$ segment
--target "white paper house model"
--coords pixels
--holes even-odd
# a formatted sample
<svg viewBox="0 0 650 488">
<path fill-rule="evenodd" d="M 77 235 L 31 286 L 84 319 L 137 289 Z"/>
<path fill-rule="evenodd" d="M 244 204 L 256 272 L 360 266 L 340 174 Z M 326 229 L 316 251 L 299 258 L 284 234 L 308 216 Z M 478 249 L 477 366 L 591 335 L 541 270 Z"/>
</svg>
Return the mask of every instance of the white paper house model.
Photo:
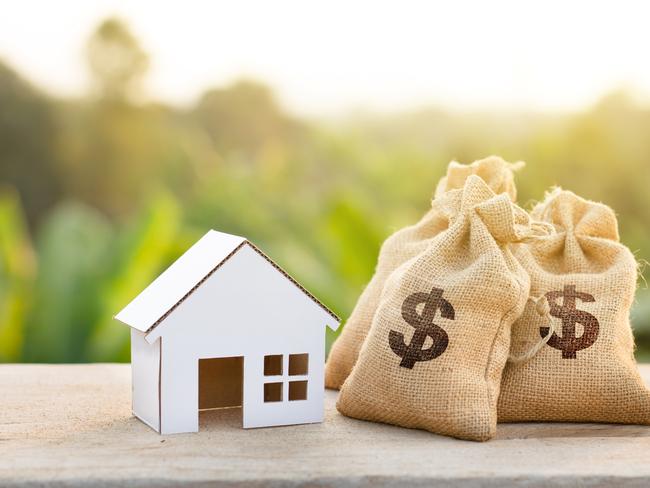
<svg viewBox="0 0 650 488">
<path fill-rule="evenodd" d="M 241 405 L 244 428 L 319 422 L 323 420 L 324 394 L 325 326 L 337 330 L 340 321 L 336 316 L 256 247 L 244 238 L 210 230 L 115 317 L 131 327 L 133 414 L 162 434 L 198 432 L 200 410 Z"/>
</svg>

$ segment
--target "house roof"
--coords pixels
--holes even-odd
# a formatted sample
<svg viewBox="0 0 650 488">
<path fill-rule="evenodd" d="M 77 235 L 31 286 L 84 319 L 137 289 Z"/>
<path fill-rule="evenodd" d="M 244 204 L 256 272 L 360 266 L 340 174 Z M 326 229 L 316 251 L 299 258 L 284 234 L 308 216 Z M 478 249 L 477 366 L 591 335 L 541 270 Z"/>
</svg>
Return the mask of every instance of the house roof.
<svg viewBox="0 0 650 488">
<path fill-rule="evenodd" d="M 137 330 L 148 333 L 159 324 L 181 303 L 224 263 L 245 245 L 250 246 L 319 306 L 339 322 L 339 318 L 258 248 L 244 237 L 210 230 L 114 317 L 116 319 Z"/>
</svg>

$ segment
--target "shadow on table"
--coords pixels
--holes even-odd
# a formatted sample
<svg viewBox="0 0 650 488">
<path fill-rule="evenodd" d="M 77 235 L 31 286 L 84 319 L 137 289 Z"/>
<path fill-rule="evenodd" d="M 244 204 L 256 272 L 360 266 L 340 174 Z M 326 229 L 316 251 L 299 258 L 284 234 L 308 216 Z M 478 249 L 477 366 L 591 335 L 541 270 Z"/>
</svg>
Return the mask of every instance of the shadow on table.
<svg viewBox="0 0 650 488">
<path fill-rule="evenodd" d="M 228 408 L 222 408 L 203 410 L 199 411 L 199 431 L 208 431 L 226 429 L 242 429 L 242 407 L 230 407 Z"/>
<path fill-rule="evenodd" d="M 554 438 L 591 438 L 606 437 L 610 438 L 627 437 L 650 437 L 650 426 L 615 424 L 573 423 L 505 423 L 498 425 L 496 439 L 506 440 L 511 439 Z"/>
</svg>

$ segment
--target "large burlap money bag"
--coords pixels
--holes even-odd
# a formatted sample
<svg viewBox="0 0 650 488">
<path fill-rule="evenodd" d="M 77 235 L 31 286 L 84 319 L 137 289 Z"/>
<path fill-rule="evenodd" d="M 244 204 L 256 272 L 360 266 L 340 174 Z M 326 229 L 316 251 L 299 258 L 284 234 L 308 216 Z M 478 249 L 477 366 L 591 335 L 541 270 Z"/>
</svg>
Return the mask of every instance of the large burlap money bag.
<svg viewBox="0 0 650 488">
<path fill-rule="evenodd" d="M 431 208 L 417 224 L 401 229 L 386 240 L 381 248 L 375 273 L 359 299 L 341 334 L 333 346 L 326 366 L 325 381 L 328 388 L 339 389 L 349 374 L 357 359 L 360 348 L 366 336 L 387 278 L 398 266 L 424 250 L 432 239 L 448 226 L 448 220 L 439 210 L 436 199 L 451 189 L 461 188 L 469 175 L 476 175 L 483 179 L 495 193 L 505 193 L 514 201 L 516 197 L 513 172 L 520 165 L 507 163 L 496 155 L 467 165 L 451 162 L 448 167 L 446 176 L 439 182 Z"/>
<path fill-rule="evenodd" d="M 508 357 L 511 325 L 523 310 L 529 294 L 529 277 L 511 253 L 508 244 L 528 237 L 536 231 L 527 213 L 515 205 L 506 194 L 496 195 L 482 179 L 473 175 L 468 177 L 462 189 L 449 191 L 442 199 L 441 208 L 449 220 L 449 227 L 433 239 L 425 250 L 401 266 L 388 278 L 369 332 L 360 352 L 358 361 L 341 389 L 337 407 L 341 413 L 356 418 L 400 425 L 471 440 L 487 440 L 495 434 L 497 419 L 496 406 L 502 370 Z"/>
<path fill-rule="evenodd" d="M 628 315 L 634 298 L 637 275 L 637 264 L 632 254 L 619 240 L 616 216 L 606 205 L 585 200 L 568 191 L 556 190 L 532 211 L 533 216 L 554 225 L 558 233 L 517 247 L 515 254 L 531 277 L 531 295 L 547 298 L 550 316 L 543 317 L 536 313 L 532 304 L 527 306 L 522 316 L 513 326 L 512 349 L 518 355 L 549 331 L 549 322 L 554 320 L 555 331 L 548 342 L 532 359 L 522 364 L 508 364 L 504 372 L 498 407 L 499 421 L 577 421 L 650 424 L 650 395 L 637 370 L 633 355 L 634 343 Z"/>
</svg>

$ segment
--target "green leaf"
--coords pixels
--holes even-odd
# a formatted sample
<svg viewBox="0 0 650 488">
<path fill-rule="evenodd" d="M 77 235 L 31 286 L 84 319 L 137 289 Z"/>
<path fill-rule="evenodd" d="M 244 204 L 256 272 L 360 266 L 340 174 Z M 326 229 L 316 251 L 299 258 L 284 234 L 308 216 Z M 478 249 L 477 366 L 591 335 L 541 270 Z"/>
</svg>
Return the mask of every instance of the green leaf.
<svg viewBox="0 0 650 488">
<path fill-rule="evenodd" d="M 33 290 L 33 285 L 36 267 L 35 258 L 17 194 L 14 190 L 4 189 L 0 194 L 0 362 L 18 361 L 20 357 L 22 348 L 24 323 Z"/>
<path fill-rule="evenodd" d="M 97 318 L 89 342 L 85 359 L 89 361 L 130 361 L 129 336 L 129 327 L 114 320 L 113 316 L 141 292 L 161 272 L 178 256 L 175 243 L 179 228 L 180 216 L 178 205 L 170 195 L 161 192 L 153 198 L 145 209 L 119 237 L 114 247 L 111 263 L 112 272 L 103 283 L 99 292 L 101 313 Z"/>
<path fill-rule="evenodd" d="M 50 214 L 38 237 L 37 248 L 40 259 L 33 304 L 27 323 L 24 350 L 24 360 L 35 362 L 77 362 L 83 359 L 83 352 L 89 332 L 89 328 L 98 313 L 99 305 L 98 300 L 99 282 L 106 266 L 106 256 L 112 240 L 112 228 L 100 213 L 89 207 L 75 203 L 67 203 L 59 206 Z"/>
</svg>

